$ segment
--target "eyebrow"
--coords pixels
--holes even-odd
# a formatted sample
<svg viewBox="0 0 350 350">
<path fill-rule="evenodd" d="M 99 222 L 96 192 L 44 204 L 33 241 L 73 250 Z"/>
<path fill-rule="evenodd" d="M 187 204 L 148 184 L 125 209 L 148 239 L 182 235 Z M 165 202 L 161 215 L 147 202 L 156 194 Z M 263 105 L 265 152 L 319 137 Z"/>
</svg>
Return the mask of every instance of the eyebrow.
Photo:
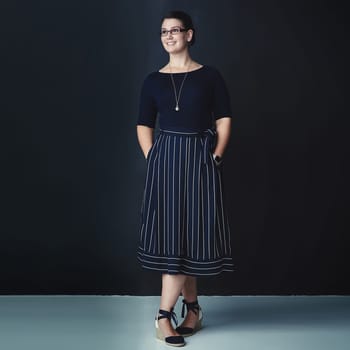
<svg viewBox="0 0 350 350">
<path fill-rule="evenodd" d="M 170 29 L 175 28 L 179 28 L 177 27 L 181 28 L 181 26 L 179 25 L 174 26 L 170 27 Z M 163 27 L 160 29 L 168 29 L 164 27 Z"/>
</svg>

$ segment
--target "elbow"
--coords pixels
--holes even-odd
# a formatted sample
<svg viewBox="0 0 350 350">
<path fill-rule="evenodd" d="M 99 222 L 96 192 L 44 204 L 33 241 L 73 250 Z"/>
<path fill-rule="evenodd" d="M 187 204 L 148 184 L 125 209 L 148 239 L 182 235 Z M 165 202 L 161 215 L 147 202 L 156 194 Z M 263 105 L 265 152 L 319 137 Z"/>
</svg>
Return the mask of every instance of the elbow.
<svg viewBox="0 0 350 350">
<path fill-rule="evenodd" d="M 229 117 L 222 117 L 216 120 L 216 127 L 219 128 L 230 128 L 231 126 L 231 119 L 233 118 Z"/>
</svg>

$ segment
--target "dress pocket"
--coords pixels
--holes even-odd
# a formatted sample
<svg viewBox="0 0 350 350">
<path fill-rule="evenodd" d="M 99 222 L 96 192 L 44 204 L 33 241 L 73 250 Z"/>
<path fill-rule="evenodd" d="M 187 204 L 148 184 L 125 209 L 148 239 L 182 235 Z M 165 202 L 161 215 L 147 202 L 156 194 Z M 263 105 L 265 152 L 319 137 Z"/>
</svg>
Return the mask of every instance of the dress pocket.
<svg viewBox="0 0 350 350">
<path fill-rule="evenodd" d="M 219 162 L 214 159 L 214 157 L 213 153 L 211 153 L 211 157 L 215 166 L 220 169 L 221 169 L 223 161 L 223 160 L 222 158 Z"/>
<path fill-rule="evenodd" d="M 152 154 L 155 147 L 156 141 L 154 142 L 153 143 L 148 152 L 146 158 L 146 163 L 150 158 L 151 154 Z"/>
</svg>

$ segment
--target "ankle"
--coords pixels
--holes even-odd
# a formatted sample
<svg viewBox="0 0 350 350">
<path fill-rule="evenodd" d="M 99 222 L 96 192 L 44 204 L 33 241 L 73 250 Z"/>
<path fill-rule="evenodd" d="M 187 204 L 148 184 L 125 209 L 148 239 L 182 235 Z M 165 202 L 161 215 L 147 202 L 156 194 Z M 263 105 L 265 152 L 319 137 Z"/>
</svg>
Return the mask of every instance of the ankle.
<svg viewBox="0 0 350 350">
<path fill-rule="evenodd" d="M 185 298 L 183 299 L 183 303 L 194 305 L 198 304 L 198 299 L 197 297 L 194 297 L 190 298 Z"/>
<path fill-rule="evenodd" d="M 166 318 L 160 318 L 162 319 L 158 319 L 159 326 L 160 325 L 168 325 L 172 326 L 171 321 Z"/>
</svg>

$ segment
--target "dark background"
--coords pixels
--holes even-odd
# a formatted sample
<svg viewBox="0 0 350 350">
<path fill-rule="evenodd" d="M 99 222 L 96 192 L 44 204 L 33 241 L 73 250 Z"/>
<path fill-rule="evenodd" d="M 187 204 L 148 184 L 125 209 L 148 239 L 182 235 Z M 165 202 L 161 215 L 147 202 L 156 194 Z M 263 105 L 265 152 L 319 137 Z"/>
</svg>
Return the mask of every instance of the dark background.
<svg viewBox="0 0 350 350">
<path fill-rule="evenodd" d="M 201 63 L 216 66 L 225 78 L 230 92 L 234 114 L 231 141 L 225 155 L 224 174 L 236 272 L 199 280 L 200 294 L 349 294 L 349 274 L 349 138 L 346 124 L 349 114 L 345 109 L 345 70 L 349 62 L 346 52 L 348 41 L 345 28 L 346 12 L 333 1 L 314 2 L 296 1 L 221 0 L 165 1 L 50 0 L 46 1 L 1 1 L 1 155 L 0 290 L 2 294 L 160 294 L 160 279 L 157 273 L 142 270 L 137 262 L 138 224 L 145 171 L 145 161 L 136 139 L 136 121 L 141 83 L 146 75 L 166 64 L 168 59 L 159 39 L 160 18 L 168 9 L 183 9 L 192 15 L 197 31 L 197 43 L 191 50 L 192 58 Z"/>
</svg>

